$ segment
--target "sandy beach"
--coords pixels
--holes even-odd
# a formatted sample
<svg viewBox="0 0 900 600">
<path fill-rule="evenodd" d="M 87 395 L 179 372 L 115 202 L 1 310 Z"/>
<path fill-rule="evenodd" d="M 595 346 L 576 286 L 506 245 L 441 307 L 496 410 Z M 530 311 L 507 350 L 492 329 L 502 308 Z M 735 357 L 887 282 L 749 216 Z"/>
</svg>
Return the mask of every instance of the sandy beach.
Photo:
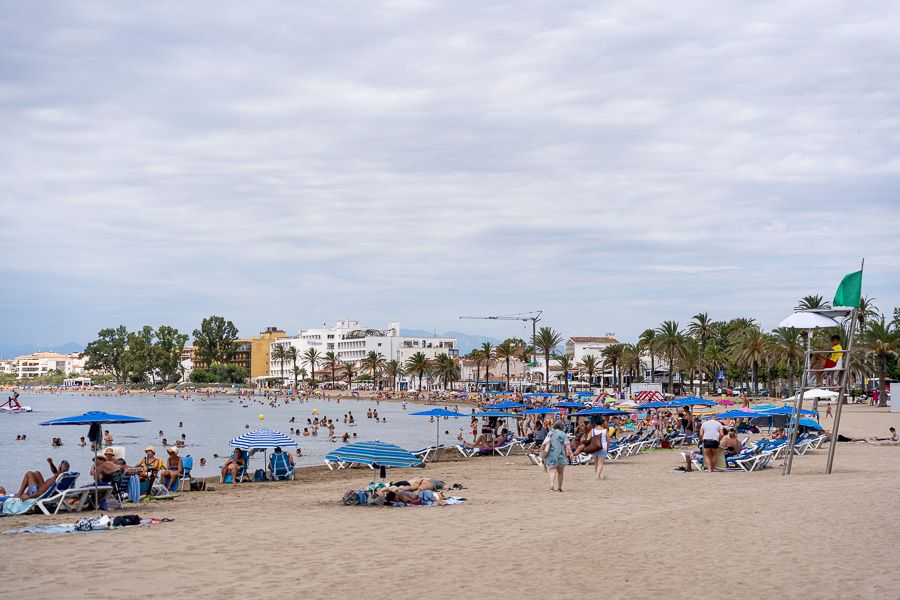
<svg viewBox="0 0 900 600">
<path fill-rule="evenodd" d="M 717 596 L 746 597 L 889 598 L 898 596 L 894 566 L 900 557 L 897 482 L 900 471 L 900 445 L 840 444 L 833 476 L 823 476 L 827 446 L 794 460 L 794 476 L 783 478 L 778 468 L 756 473 L 682 473 L 671 470 L 680 463 L 677 450 L 650 451 L 607 465 L 608 480 L 596 482 L 591 467 L 568 467 L 564 493 L 548 492 L 545 474 L 521 456 L 483 458 L 430 464 L 424 469 L 390 470 L 389 479 L 425 474 L 464 484 L 468 503 L 459 506 L 390 508 L 344 507 L 338 501 L 345 490 L 364 486 L 372 479 L 370 470 L 303 472 L 300 482 L 216 486 L 217 492 L 189 493 L 122 512 L 174 518 L 174 522 L 108 532 L 58 535 L 30 534 L 0 536 L 0 547 L 8 561 L 1 596 L 11 598 L 116 596 L 141 598 L 170 593 L 198 598 L 290 597 L 347 598 L 374 593 L 462 598 L 492 595 L 558 598 L 588 595 L 640 598 L 695 598 L 714 585 Z M 890 425 L 900 426 L 900 416 L 871 406 L 847 406 L 841 432 L 856 436 L 884 435 Z M 73 521 L 62 516 L 3 517 L 2 529 Z M 101 562 L 107 574 L 97 577 Z"/>
</svg>

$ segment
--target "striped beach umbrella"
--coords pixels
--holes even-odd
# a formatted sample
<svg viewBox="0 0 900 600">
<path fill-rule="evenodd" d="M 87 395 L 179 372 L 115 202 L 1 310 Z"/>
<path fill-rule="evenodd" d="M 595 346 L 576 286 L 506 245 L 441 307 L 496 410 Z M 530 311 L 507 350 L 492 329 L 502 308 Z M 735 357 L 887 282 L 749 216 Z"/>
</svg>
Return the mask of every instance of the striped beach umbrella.
<svg viewBox="0 0 900 600">
<path fill-rule="evenodd" d="M 296 447 L 297 443 L 293 439 L 277 430 L 264 428 L 247 432 L 232 439 L 229 443 L 230 446 L 245 450 L 275 448 L 276 447 Z"/>
<path fill-rule="evenodd" d="M 418 458 L 408 451 L 403 449 L 398 446 L 377 441 L 366 441 L 349 444 L 325 455 L 326 460 L 337 462 L 348 462 L 374 466 L 409 467 L 421 464 L 422 460 Z"/>
</svg>

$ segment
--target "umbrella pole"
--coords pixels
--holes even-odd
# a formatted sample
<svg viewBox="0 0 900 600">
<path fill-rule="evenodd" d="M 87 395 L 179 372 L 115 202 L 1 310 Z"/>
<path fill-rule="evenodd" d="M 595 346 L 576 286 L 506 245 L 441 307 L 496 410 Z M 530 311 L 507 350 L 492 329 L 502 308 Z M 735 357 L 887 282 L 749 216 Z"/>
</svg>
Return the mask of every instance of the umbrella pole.
<svg viewBox="0 0 900 600">
<path fill-rule="evenodd" d="M 435 458 L 435 462 L 438 460 L 440 452 L 440 442 L 439 444 L 440 436 L 439 432 L 440 428 L 440 417 L 436 417 L 436 437 Z"/>
</svg>

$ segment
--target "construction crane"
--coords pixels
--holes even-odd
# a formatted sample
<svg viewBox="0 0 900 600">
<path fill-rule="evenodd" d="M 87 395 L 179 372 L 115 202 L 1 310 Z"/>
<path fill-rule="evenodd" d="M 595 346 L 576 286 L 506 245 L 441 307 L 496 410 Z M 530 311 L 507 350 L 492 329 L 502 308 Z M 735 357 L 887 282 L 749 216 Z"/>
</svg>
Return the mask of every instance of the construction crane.
<svg viewBox="0 0 900 600">
<path fill-rule="evenodd" d="M 530 321 L 532 322 L 533 333 L 531 342 L 533 343 L 536 336 L 536 323 L 541 320 L 542 310 L 536 310 L 538 311 L 533 311 L 500 316 L 460 316 L 459 319 L 490 320 L 507 320 Z M 536 361 L 536 356 L 531 360 Z"/>
</svg>

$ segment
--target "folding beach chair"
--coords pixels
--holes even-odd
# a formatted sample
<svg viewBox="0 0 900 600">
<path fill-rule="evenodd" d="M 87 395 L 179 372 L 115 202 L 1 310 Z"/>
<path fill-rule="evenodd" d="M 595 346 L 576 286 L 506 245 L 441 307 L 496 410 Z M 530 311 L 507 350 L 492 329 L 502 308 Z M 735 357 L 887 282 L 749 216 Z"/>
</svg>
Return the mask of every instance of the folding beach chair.
<svg viewBox="0 0 900 600">
<path fill-rule="evenodd" d="M 269 463 L 269 467 L 271 478 L 276 481 L 283 480 L 294 480 L 294 465 L 291 464 L 289 455 L 285 451 L 280 453 L 274 453 L 270 456 Z"/>
</svg>

